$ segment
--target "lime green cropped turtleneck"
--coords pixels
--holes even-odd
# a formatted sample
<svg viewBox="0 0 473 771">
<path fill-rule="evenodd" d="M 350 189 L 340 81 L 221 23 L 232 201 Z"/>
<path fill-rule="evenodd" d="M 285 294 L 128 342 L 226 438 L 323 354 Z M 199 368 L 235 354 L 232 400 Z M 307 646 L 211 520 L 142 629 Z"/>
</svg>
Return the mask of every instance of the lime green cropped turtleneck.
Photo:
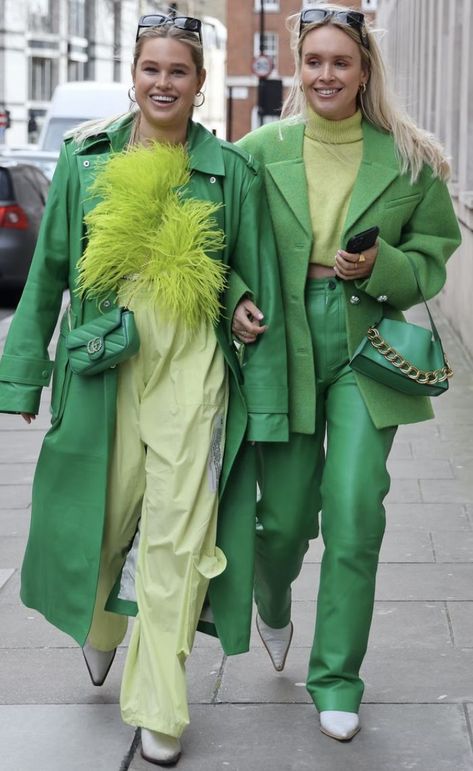
<svg viewBox="0 0 473 771">
<path fill-rule="evenodd" d="M 363 141 L 360 110 L 349 118 L 338 121 L 328 120 L 309 110 L 308 121 L 304 137 L 303 155 L 307 178 L 310 213 L 314 237 L 313 245 L 310 261 L 333 267 L 336 252 L 340 245 L 340 235 L 343 228 L 354 184 L 362 157 Z"/>
</svg>

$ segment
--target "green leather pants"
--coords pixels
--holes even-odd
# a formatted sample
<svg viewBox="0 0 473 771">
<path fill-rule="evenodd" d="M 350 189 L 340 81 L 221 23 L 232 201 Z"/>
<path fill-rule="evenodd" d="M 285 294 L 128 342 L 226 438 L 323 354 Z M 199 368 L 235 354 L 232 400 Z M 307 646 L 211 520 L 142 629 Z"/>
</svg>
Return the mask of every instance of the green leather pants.
<svg viewBox="0 0 473 771">
<path fill-rule="evenodd" d="M 316 400 L 316 429 L 313 435 L 292 434 L 289 443 L 261 444 L 260 486 L 262 495 L 258 508 L 257 548 L 255 598 L 262 620 L 278 629 L 289 622 L 291 613 L 291 583 L 298 575 L 311 538 L 317 536 L 321 511 L 321 530 L 325 547 L 321 569 L 314 640 L 310 657 L 307 688 L 318 710 L 358 711 L 364 687 L 358 673 L 366 650 L 373 608 L 378 557 L 385 528 L 384 500 L 390 485 L 386 462 L 397 428 L 376 429 L 365 406 L 348 362 L 345 316 L 345 301 L 342 283 L 331 279 L 309 281 L 306 293 L 306 308 L 312 336 L 317 385 Z"/>
</svg>

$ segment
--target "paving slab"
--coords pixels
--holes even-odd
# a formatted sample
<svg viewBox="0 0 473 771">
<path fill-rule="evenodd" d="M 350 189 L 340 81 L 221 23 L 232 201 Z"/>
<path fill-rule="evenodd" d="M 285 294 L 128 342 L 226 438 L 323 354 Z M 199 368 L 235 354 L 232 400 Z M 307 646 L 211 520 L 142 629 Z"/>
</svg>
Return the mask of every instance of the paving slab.
<svg viewBox="0 0 473 771">
<path fill-rule="evenodd" d="M 191 723 L 183 738 L 183 754 L 178 766 L 179 771 L 400 771 L 408 768 L 423 771 L 471 771 L 473 760 L 464 713 L 458 705 L 363 705 L 361 710 L 362 730 L 350 743 L 337 742 L 320 733 L 315 709 L 310 705 L 242 705 L 220 704 L 213 706 L 199 706 L 191 709 Z M 130 771 L 150 771 L 150 765 L 140 758 L 138 749 L 130 766 Z"/>
<path fill-rule="evenodd" d="M 412 449 L 412 453 L 414 458 L 426 459 L 431 458 L 448 458 L 455 462 L 465 461 L 473 459 L 473 444 L 470 430 L 469 435 L 457 436 L 451 440 L 437 440 L 429 441 L 424 439 L 412 440 L 408 443 Z"/>
<path fill-rule="evenodd" d="M 413 457 L 412 447 L 411 442 L 401 440 L 396 438 L 393 444 L 390 455 L 390 459 L 405 459 Z"/>
<path fill-rule="evenodd" d="M 0 509 L 0 538 L 7 536 L 19 536 L 26 537 L 28 533 L 31 513 L 30 509 L 14 509 L 10 510 L 6 509 Z"/>
<path fill-rule="evenodd" d="M 100 704 L 82 705 L 43 705 L 29 706 L 24 704 L 16 706 L 0 706 L 0 738 L 2 771 L 119 771 L 132 743 L 135 729 L 122 723 L 117 705 Z"/>
<path fill-rule="evenodd" d="M 464 504 L 436 503 L 391 503 L 386 505 L 386 515 L 388 526 L 391 532 L 394 530 L 401 531 L 406 528 L 441 531 L 473 531 L 473 518 L 469 518 L 468 506 Z"/>
<path fill-rule="evenodd" d="M 126 649 L 122 646 L 118 649 L 115 661 L 104 685 L 99 688 L 93 686 L 90 682 L 79 646 L 72 648 L 30 648 L 2 649 L 0 659 L 0 704 L 61 704 L 118 703 L 119 699 L 120 685 Z M 218 677 L 223 655 L 220 651 L 215 651 L 204 648 L 196 648 L 189 659 L 187 669 L 189 697 L 190 702 L 204 703 L 212 700 Z"/>
<path fill-rule="evenodd" d="M 457 532 L 442 532 L 432 531 L 431 535 L 437 562 L 473 562 L 473 533 L 464 533 L 460 539 Z"/>
<path fill-rule="evenodd" d="M 454 476 L 450 461 L 441 459 L 390 459 L 388 462 L 388 470 L 392 480 L 403 479 L 450 479 Z"/>
<path fill-rule="evenodd" d="M 8 569 L 0 568 L 0 589 L 6 584 L 11 577 L 13 575 L 14 571 L 13 569 Z"/>
<path fill-rule="evenodd" d="M 24 509 L 29 507 L 31 503 L 31 485 L 23 485 L 21 486 L 4 484 L 0 486 L 0 509 Z"/>
<path fill-rule="evenodd" d="M 464 648 L 469 647 L 473 647 L 473 602 L 447 602 L 447 608 L 451 625 L 454 643 L 456 646 Z"/>
<path fill-rule="evenodd" d="M 429 502 L 462 503 L 473 503 L 473 478 L 467 480 L 453 479 L 439 479 L 419 480 L 420 489 L 423 501 Z"/>
<path fill-rule="evenodd" d="M 444 602 L 397 602 L 376 602 L 370 636 L 370 644 L 389 648 L 420 649 L 442 647 L 448 647 L 452 645 L 449 621 Z M 291 615 L 294 625 L 293 647 L 308 647 L 312 645 L 315 623 L 316 601 L 293 601 Z M 256 632 L 252 637 L 252 646 L 257 647 L 263 646 Z M 472 613 L 472 631 L 473 629 L 473 603 L 469 605 Z M 473 645 L 473 637 L 470 644 Z"/>
<path fill-rule="evenodd" d="M 379 566 L 377 576 L 376 600 L 393 601 L 391 600 L 422 601 L 473 600 L 473 564 L 390 564 L 386 563 Z M 300 600 L 316 597 L 315 593 L 318 587 L 319 567 L 317 563 L 305 565 L 300 575 L 294 584 L 293 599 Z"/>
<path fill-rule="evenodd" d="M 29 433 L 21 431 L 2 431 L 2 417 L 0 414 L 0 463 L 13 463 L 36 462 L 44 435 L 44 431 L 32 431 Z"/>
<path fill-rule="evenodd" d="M 7 568 L 16 568 L 20 567 L 22 562 L 26 544 L 26 539 L 22 536 L 2 536 L 0 539 L 0 566 Z"/>
<path fill-rule="evenodd" d="M 23 485 L 30 485 L 32 484 L 35 467 L 35 463 L 17 462 L 15 463 L 0 463 L 0 485 L 10 484 Z"/>
<path fill-rule="evenodd" d="M 473 648 L 442 648 L 410 649 L 408 653 L 401 649 L 391 649 L 370 645 L 362 669 L 362 676 L 365 683 L 364 701 L 374 703 L 456 703 L 473 702 Z"/>
<path fill-rule="evenodd" d="M 396 503 L 409 503 L 420 502 L 422 501 L 419 483 L 419 480 L 415 479 L 393 479 L 391 483 L 391 488 L 385 500 L 385 504 Z"/>
</svg>

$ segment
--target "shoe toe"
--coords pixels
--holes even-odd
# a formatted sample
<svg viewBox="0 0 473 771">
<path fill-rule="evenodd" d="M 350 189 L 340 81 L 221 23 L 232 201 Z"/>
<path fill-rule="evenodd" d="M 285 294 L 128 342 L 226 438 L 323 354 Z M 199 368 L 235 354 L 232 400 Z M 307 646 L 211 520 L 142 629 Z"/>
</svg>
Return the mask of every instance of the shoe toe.
<svg viewBox="0 0 473 771">
<path fill-rule="evenodd" d="M 357 713 L 338 711 L 329 711 L 320 712 L 320 727 L 323 733 L 340 741 L 349 741 L 360 729 L 359 717 Z"/>
<path fill-rule="evenodd" d="M 181 754 L 181 745 L 179 739 L 159 732 L 143 728 L 141 730 L 141 742 L 142 746 L 141 753 L 144 759 L 157 765 L 166 766 L 174 765 L 178 761 Z"/>
</svg>

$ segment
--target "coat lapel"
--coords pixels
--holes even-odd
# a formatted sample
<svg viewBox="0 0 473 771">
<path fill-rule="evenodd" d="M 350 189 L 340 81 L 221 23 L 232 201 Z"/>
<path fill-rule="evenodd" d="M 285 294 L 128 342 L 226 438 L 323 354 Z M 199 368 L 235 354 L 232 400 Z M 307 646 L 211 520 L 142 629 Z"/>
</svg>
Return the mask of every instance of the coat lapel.
<svg viewBox="0 0 473 771">
<path fill-rule="evenodd" d="M 388 134 L 383 134 L 364 121 L 363 126 L 363 157 L 354 187 L 343 231 L 342 244 L 346 241 L 347 234 L 353 229 L 356 223 L 389 186 L 399 175 L 399 162 L 396 157 L 393 145 L 392 137 Z"/>
<path fill-rule="evenodd" d="M 302 228 L 306 236 L 312 239 L 312 228 L 310 218 L 309 206 L 307 190 L 307 183 L 304 163 L 302 157 L 301 157 L 269 164 L 266 166 L 268 175 L 283 197 L 287 205 L 291 211 L 298 226 Z"/>
</svg>

